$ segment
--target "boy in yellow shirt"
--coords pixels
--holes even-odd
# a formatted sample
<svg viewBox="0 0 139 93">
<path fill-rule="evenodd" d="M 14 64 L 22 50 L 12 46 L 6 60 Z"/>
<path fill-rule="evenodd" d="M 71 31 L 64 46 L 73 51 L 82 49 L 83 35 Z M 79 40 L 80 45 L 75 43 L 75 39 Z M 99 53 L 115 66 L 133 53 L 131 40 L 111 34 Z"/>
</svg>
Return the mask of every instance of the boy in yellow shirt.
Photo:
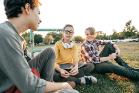
<svg viewBox="0 0 139 93">
<path fill-rule="evenodd" d="M 97 82 L 97 79 L 95 77 L 91 76 L 90 77 L 90 72 L 93 71 L 94 67 L 94 65 L 89 63 L 85 64 L 77 63 L 79 62 L 79 58 L 77 46 L 73 41 L 71 41 L 72 38 L 74 33 L 74 29 L 72 25 L 68 24 L 63 28 L 62 39 L 55 44 L 56 61 L 55 66 L 56 71 L 55 72 L 54 77 L 54 81 L 58 82 L 65 81 L 75 81 L 76 85 L 78 85 L 85 84 L 90 85 Z"/>
</svg>

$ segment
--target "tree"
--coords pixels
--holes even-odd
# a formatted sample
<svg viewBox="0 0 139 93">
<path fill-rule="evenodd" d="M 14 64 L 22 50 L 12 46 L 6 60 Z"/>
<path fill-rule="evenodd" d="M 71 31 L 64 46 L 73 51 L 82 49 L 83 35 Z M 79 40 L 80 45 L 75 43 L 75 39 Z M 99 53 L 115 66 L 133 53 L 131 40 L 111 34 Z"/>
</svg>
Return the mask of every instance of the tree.
<svg viewBox="0 0 139 93">
<path fill-rule="evenodd" d="M 34 43 L 37 44 L 44 42 L 43 41 L 42 35 L 39 34 L 35 34 L 34 37 Z"/>
<path fill-rule="evenodd" d="M 51 32 L 47 34 L 51 34 L 51 35 L 53 38 L 53 43 L 55 43 L 61 39 L 62 37 L 62 33 L 52 32 Z"/>
<path fill-rule="evenodd" d="M 47 34 L 44 39 L 44 43 L 50 45 L 53 41 L 53 36 L 51 34 Z"/>
<path fill-rule="evenodd" d="M 102 34 L 104 35 L 97 35 L 97 37 L 95 38 L 103 40 L 108 40 L 109 38 L 110 37 L 105 34 L 107 33 Z"/>
<path fill-rule="evenodd" d="M 115 32 L 114 31 L 111 38 L 114 39 L 118 39 L 119 37 L 119 33 Z"/>
<path fill-rule="evenodd" d="M 125 27 L 123 30 L 123 37 L 126 38 L 131 38 L 135 37 L 138 31 L 137 30 L 135 27 L 135 26 L 132 25 L 132 20 L 128 20 L 130 21 L 126 22 Z"/>
<path fill-rule="evenodd" d="M 139 38 L 139 32 L 137 32 L 137 38 Z"/>
<path fill-rule="evenodd" d="M 84 41 L 84 39 L 80 36 L 75 36 L 73 40 L 77 43 L 80 43 Z"/>
</svg>

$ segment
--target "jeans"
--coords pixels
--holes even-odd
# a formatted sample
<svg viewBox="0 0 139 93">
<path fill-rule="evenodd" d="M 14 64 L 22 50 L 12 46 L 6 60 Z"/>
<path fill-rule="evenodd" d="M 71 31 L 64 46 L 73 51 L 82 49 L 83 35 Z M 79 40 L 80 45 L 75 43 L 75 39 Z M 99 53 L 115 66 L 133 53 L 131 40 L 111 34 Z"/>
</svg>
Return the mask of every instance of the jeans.
<svg viewBox="0 0 139 93">
<path fill-rule="evenodd" d="M 114 64 L 108 61 L 103 62 L 94 64 L 95 66 L 95 68 L 93 72 L 98 73 L 104 74 L 107 73 L 115 73 L 115 74 L 123 76 L 129 78 L 129 79 L 138 81 L 139 79 L 139 72 L 134 70 L 135 69 L 131 69 L 131 67 L 129 67 L 127 63 L 122 60 L 123 59 L 119 56 L 117 56 L 116 59 L 114 59 L 119 65 Z M 100 52 L 100 57 L 105 57 L 112 53 L 115 53 L 115 49 L 111 43 L 109 43 L 106 45 L 105 46 L 101 53 Z"/>
<path fill-rule="evenodd" d="M 53 81 L 54 67 L 55 58 L 55 54 L 53 50 L 54 49 L 48 48 L 47 48 L 39 54 L 28 62 L 31 68 L 33 68 L 33 67 L 37 69 L 40 73 L 40 78 L 44 79 L 48 81 Z"/>
<path fill-rule="evenodd" d="M 77 79 L 86 75 L 87 76 L 88 75 L 92 75 L 89 73 L 92 73 L 90 72 L 94 70 L 94 64 L 90 63 L 89 63 L 84 66 L 80 68 L 79 69 L 79 73 L 78 74 L 74 76 L 70 76 L 67 78 L 61 77 L 61 74 L 57 71 L 55 71 L 54 76 L 54 81 L 59 82 L 72 81 L 76 81 Z"/>
</svg>

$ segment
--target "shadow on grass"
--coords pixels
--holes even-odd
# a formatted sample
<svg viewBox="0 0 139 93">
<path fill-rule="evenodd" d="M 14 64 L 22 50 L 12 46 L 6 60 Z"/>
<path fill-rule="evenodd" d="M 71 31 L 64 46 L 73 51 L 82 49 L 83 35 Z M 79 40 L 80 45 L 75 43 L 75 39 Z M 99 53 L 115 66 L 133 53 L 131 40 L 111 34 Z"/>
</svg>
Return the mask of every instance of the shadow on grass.
<svg viewBox="0 0 139 93">
<path fill-rule="evenodd" d="M 85 86 L 78 86 L 76 89 L 80 91 L 80 93 L 139 93 L 139 83 L 128 81 L 130 80 L 126 81 L 120 80 L 115 80 L 109 79 L 111 78 L 107 75 L 94 74 L 96 75 L 94 76 L 98 78 L 98 83 L 91 86 L 83 85 Z"/>
</svg>

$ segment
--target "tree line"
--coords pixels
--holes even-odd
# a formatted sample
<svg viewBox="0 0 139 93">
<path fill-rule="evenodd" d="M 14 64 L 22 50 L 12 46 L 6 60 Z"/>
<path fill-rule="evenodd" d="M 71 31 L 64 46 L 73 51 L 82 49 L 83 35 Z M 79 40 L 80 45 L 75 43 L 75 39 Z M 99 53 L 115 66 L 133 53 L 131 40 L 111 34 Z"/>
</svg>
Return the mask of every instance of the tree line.
<svg viewBox="0 0 139 93">
<path fill-rule="evenodd" d="M 125 27 L 124 28 L 121 32 L 116 32 L 118 31 L 113 30 L 113 34 L 111 35 L 106 35 L 105 33 L 100 35 L 98 33 L 97 38 L 97 39 L 106 40 L 122 39 L 133 38 L 139 38 L 139 31 L 134 27 L 136 26 L 132 25 L 132 20 L 129 20 L 129 21 L 125 23 Z M 54 44 L 59 40 L 61 39 L 62 35 L 61 33 L 57 32 L 51 32 L 47 33 L 47 34 L 43 39 L 42 35 L 38 34 L 35 34 L 34 37 L 34 42 L 36 45 L 39 44 L 45 44 L 49 45 L 50 44 Z M 80 36 L 76 36 L 72 39 L 76 42 L 79 43 L 84 41 L 84 38 Z M 28 43 L 30 43 L 29 36 L 30 38 L 29 33 L 30 32 L 27 32 L 22 35 L 25 39 L 27 42 Z"/>
</svg>

